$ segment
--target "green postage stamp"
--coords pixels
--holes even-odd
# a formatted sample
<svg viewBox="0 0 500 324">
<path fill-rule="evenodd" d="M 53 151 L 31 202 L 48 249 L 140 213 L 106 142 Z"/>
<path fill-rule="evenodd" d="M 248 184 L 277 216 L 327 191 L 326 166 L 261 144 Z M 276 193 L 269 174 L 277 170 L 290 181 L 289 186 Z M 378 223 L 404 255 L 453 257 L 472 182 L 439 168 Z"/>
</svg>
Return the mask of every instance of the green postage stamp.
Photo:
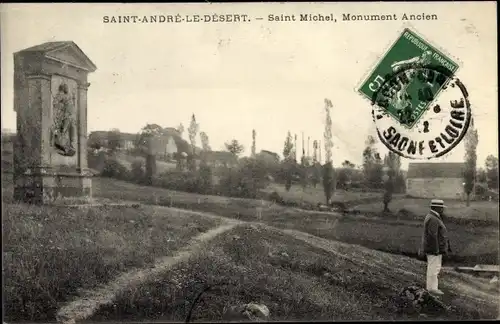
<svg viewBox="0 0 500 324">
<path fill-rule="evenodd" d="M 461 141 L 470 123 L 470 104 L 468 100 L 468 94 L 463 83 L 455 77 L 460 65 L 448 56 L 410 29 L 406 28 L 359 87 L 358 91 L 362 96 L 371 101 L 373 108 L 372 112 L 379 136 L 383 143 L 391 150 L 400 155 L 414 159 L 439 157 L 447 153 Z"/>
</svg>

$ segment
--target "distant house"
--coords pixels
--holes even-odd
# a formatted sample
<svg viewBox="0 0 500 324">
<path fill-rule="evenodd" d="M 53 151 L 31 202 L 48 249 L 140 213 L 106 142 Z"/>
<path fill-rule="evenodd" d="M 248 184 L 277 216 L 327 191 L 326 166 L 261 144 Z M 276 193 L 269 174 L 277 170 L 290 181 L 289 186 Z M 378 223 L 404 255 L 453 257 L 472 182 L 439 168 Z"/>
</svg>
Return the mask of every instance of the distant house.
<svg viewBox="0 0 500 324">
<path fill-rule="evenodd" d="M 407 194 L 412 197 L 421 198 L 460 199 L 464 199 L 464 179 L 463 175 L 465 168 L 465 163 L 410 163 L 408 168 L 407 179 Z"/>
<path fill-rule="evenodd" d="M 151 145 L 153 152 L 157 157 L 167 159 L 176 159 L 179 155 L 177 154 L 184 152 L 188 155 L 190 155 L 191 149 L 189 143 L 181 138 L 180 134 L 173 128 L 167 128 L 164 135 L 152 138 Z M 120 141 L 121 141 L 119 150 L 126 151 L 130 151 L 134 149 L 139 135 L 136 133 L 120 133 Z M 95 131 L 90 133 L 88 141 L 90 143 L 98 143 L 105 148 L 108 146 L 108 131 Z"/>
<path fill-rule="evenodd" d="M 125 133 L 121 133 L 120 136 L 121 137 L 120 150 L 130 151 L 131 150 L 135 148 L 135 143 L 137 138 L 137 134 Z"/>
<path fill-rule="evenodd" d="M 199 153 L 200 159 L 206 161 L 210 166 L 215 167 L 225 167 L 232 168 L 238 164 L 238 157 L 234 154 L 230 152 L 226 151 L 203 151 Z"/>
<path fill-rule="evenodd" d="M 153 137 L 151 140 L 151 147 L 152 151 L 157 157 L 162 158 L 166 160 L 172 160 L 176 158 L 178 150 L 178 148 L 174 138 L 168 135 Z"/>
</svg>

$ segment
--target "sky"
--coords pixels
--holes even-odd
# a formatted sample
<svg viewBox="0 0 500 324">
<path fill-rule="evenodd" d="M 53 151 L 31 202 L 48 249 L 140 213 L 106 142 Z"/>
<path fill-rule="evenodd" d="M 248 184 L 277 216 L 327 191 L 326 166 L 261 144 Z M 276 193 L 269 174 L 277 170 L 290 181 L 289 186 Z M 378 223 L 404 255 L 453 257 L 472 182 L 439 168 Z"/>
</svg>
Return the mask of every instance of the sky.
<svg viewBox="0 0 500 324">
<path fill-rule="evenodd" d="M 88 93 L 88 131 L 117 128 L 124 132 L 137 133 L 146 123 L 155 123 L 165 127 L 175 127 L 182 122 L 187 130 L 192 113 L 196 116 L 200 129 L 208 134 L 213 150 L 223 149 L 226 141 L 237 139 L 246 147 L 244 154 L 250 154 L 253 128 L 257 131 L 256 150 L 266 149 L 281 154 L 287 131 L 297 135 L 300 145 L 302 132 L 311 142 L 315 139 L 323 141 L 324 121 L 324 98 L 330 99 L 333 104 L 332 113 L 334 141 L 333 163 L 338 166 L 344 159 L 360 165 L 367 135 L 376 135 L 369 102 L 356 92 L 357 86 L 406 25 L 402 21 L 312 22 L 270 22 L 265 19 L 242 23 L 105 24 L 102 16 L 124 15 L 241 13 L 264 18 L 269 14 L 333 13 L 340 21 L 343 13 L 360 14 L 420 14 L 438 14 L 439 21 L 411 21 L 411 27 L 461 62 L 460 77 L 469 92 L 475 124 L 479 133 L 478 164 L 482 166 L 487 155 L 498 155 L 497 48 L 496 2 L 428 3 L 390 3 L 343 3 L 309 4 L 305 3 L 243 4 L 1 4 L 1 89 L 2 129 L 15 129 L 16 117 L 13 107 L 13 53 L 44 42 L 73 40 L 99 68 L 89 75 L 90 87 Z M 436 161 L 461 162 L 464 156 L 463 145 L 458 145 L 450 154 Z M 388 151 L 382 144 L 377 145 L 383 155 Z"/>
</svg>

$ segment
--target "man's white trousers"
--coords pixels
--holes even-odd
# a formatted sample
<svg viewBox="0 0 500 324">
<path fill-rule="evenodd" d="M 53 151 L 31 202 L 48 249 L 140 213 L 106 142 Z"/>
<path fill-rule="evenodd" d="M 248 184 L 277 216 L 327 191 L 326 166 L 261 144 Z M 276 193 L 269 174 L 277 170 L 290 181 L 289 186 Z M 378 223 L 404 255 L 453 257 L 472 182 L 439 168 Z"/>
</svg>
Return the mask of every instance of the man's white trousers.
<svg viewBox="0 0 500 324">
<path fill-rule="evenodd" d="M 437 291 L 438 289 L 438 276 L 441 270 L 442 264 L 442 255 L 433 255 L 427 254 L 427 270 L 426 289 L 429 291 Z"/>
</svg>

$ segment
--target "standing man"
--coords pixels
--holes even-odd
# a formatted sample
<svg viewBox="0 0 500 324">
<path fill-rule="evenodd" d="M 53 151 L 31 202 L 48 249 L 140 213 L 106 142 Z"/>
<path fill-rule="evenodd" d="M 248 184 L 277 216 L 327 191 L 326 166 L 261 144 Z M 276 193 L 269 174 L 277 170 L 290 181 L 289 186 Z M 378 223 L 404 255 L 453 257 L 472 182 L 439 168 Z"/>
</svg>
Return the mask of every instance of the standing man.
<svg viewBox="0 0 500 324">
<path fill-rule="evenodd" d="M 422 239 L 422 245 L 421 250 L 427 257 L 427 266 L 426 289 L 431 293 L 438 295 L 443 295 L 442 291 L 438 289 L 438 277 L 442 264 L 442 256 L 451 251 L 447 235 L 447 230 L 443 222 L 443 212 L 445 207 L 443 200 L 433 199 L 430 204 L 430 211 L 426 216 L 424 223 L 424 231 Z"/>
</svg>

